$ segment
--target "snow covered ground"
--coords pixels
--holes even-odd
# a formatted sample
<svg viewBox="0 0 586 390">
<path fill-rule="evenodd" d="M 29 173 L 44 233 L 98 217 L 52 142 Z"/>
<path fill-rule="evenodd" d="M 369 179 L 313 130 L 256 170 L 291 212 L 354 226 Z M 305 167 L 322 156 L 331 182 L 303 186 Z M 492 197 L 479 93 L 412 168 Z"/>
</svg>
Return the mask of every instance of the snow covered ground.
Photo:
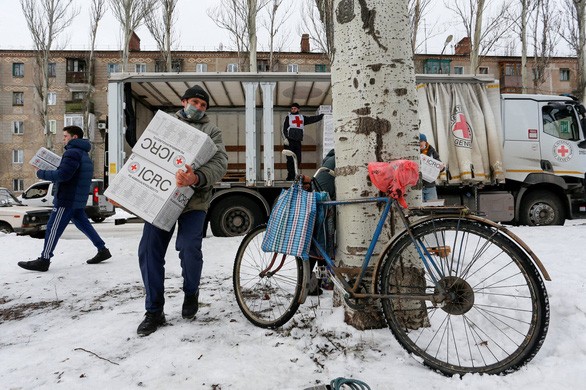
<svg viewBox="0 0 586 390">
<path fill-rule="evenodd" d="M 142 224 L 115 225 L 113 217 L 95 226 L 107 243 L 114 257 L 99 265 L 89 265 L 84 262 L 96 252 L 90 242 L 72 226 L 68 227 L 56 250 L 50 270 L 45 273 L 27 272 L 16 265 L 17 261 L 38 258 L 43 240 L 0 233 L 0 387 L 5 389 L 76 388 L 227 389 L 303 389 L 341 377 L 361 379 L 373 389 L 523 389 L 582 388 L 586 382 L 586 257 L 583 252 L 586 241 L 586 220 L 571 221 L 562 227 L 512 227 L 512 231 L 526 241 L 543 262 L 553 280 L 546 283 L 551 304 L 551 324 L 544 346 L 533 360 L 518 372 L 505 376 L 483 376 L 445 377 L 428 369 L 407 354 L 396 342 L 388 329 L 358 331 L 343 323 L 343 309 L 332 307 L 332 293 L 327 291 L 320 297 L 312 297 L 282 330 L 264 330 L 253 326 L 241 314 L 232 292 L 232 263 L 241 238 L 218 238 L 210 236 L 204 240 L 205 261 L 200 298 L 200 311 L 192 323 L 181 318 L 181 273 L 177 254 L 171 245 L 167 258 L 166 305 L 167 325 L 148 337 L 137 337 L 136 330 L 144 315 L 144 299 L 136 253 Z"/>
</svg>

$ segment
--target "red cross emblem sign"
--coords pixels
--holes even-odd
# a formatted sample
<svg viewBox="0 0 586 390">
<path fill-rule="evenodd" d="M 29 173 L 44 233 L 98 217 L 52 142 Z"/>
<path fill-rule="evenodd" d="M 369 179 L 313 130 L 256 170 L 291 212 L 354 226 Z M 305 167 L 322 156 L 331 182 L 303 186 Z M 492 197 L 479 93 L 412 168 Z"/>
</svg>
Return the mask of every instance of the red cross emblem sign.
<svg viewBox="0 0 586 390">
<path fill-rule="evenodd" d="M 303 128 L 303 124 L 304 124 L 303 118 L 299 115 L 295 115 L 293 120 L 290 120 L 291 125 L 295 127 L 296 128 Z"/>
<path fill-rule="evenodd" d="M 471 148 L 472 142 L 472 128 L 468 122 L 466 117 L 462 111 L 461 106 L 456 106 L 453 114 L 451 118 L 451 129 L 454 141 L 454 144 L 456 147 Z"/>
<path fill-rule="evenodd" d="M 185 164 L 185 158 L 182 156 L 177 156 L 179 157 L 175 158 L 174 163 L 175 167 L 183 167 Z"/>
<path fill-rule="evenodd" d="M 136 173 L 140 168 L 140 164 L 138 163 L 133 163 L 129 165 L 128 170 L 131 173 Z"/>
<path fill-rule="evenodd" d="M 573 156 L 573 149 L 571 144 L 567 141 L 563 140 L 558 140 L 553 146 L 552 153 L 553 151 L 553 156 L 557 161 L 562 162 L 567 162 L 571 160 Z"/>
</svg>

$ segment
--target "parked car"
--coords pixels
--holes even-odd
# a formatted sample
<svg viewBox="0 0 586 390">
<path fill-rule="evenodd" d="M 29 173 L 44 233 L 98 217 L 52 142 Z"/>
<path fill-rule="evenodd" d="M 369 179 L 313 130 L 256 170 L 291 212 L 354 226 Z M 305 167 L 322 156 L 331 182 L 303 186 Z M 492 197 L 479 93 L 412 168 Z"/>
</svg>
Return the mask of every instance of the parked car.
<svg viewBox="0 0 586 390">
<path fill-rule="evenodd" d="M 106 218 L 115 214 L 115 209 L 113 205 L 109 203 L 103 194 L 104 188 L 103 180 L 99 179 L 92 179 L 92 182 L 85 210 L 88 218 L 97 223 L 104 221 Z M 23 204 L 31 206 L 36 206 L 53 207 L 54 190 L 55 188 L 52 182 L 48 181 L 40 181 L 27 188 L 19 198 Z"/>
<path fill-rule="evenodd" d="M 30 235 L 34 237 L 43 237 L 44 235 L 51 211 L 50 209 L 44 207 L 24 206 L 8 189 L 0 187 L 0 232 L 9 233 L 15 232 L 19 235 Z"/>
</svg>

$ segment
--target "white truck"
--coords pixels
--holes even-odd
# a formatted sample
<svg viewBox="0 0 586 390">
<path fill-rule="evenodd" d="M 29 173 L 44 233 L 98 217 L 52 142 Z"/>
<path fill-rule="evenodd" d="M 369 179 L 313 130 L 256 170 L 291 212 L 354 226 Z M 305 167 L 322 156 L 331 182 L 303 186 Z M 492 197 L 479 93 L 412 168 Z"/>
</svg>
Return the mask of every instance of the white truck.
<svg viewBox="0 0 586 390">
<path fill-rule="evenodd" d="M 478 76 L 417 75 L 421 129 L 438 150 L 447 168 L 438 180 L 438 191 L 448 204 L 463 204 L 496 221 L 524 223 L 534 225 L 560 224 L 566 219 L 586 215 L 585 185 L 586 151 L 584 147 L 583 106 L 567 96 L 501 95 L 493 77 Z M 333 145 L 331 80 L 329 73 L 120 73 L 111 75 L 108 88 L 108 121 L 97 125 L 107 128 L 106 184 L 121 168 L 132 147 L 157 110 L 173 112 L 180 108 L 180 97 L 186 88 L 198 84 L 210 93 L 209 117 L 222 131 L 229 158 L 228 175 L 216 185 L 208 217 L 213 235 L 230 236 L 244 234 L 252 227 L 267 220 L 272 204 L 282 188 L 287 187 L 285 158 L 281 155 L 281 126 L 292 102 L 298 102 L 307 114 L 326 112 L 323 122 L 305 128 L 301 172 L 312 175 Z"/>
</svg>

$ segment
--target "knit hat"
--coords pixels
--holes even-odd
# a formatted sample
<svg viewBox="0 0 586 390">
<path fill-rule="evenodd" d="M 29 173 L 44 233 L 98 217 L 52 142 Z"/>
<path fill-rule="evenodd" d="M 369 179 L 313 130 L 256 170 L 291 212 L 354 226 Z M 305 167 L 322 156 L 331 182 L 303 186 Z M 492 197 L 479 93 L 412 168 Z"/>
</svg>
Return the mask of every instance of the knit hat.
<svg viewBox="0 0 586 390">
<path fill-rule="evenodd" d="M 419 136 L 419 141 L 427 142 L 427 138 L 425 134 L 420 133 Z"/>
<path fill-rule="evenodd" d="M 193 98 L 199 98 L 205 101 L 207 106 L 209 107 L 209 95 L 204 89 L 197 85 L 196 85 L 192 87 L 191 87 L 185 91 L 185 92 L 181 98 L 181 100 Z"/>
<path fill-rule="evenodd" d="M 295 107 L 299 109 L 300 109 L 300 105 L 297 103 L 295 102 L 291 104 L 291 107 Z"/>
</svg>

